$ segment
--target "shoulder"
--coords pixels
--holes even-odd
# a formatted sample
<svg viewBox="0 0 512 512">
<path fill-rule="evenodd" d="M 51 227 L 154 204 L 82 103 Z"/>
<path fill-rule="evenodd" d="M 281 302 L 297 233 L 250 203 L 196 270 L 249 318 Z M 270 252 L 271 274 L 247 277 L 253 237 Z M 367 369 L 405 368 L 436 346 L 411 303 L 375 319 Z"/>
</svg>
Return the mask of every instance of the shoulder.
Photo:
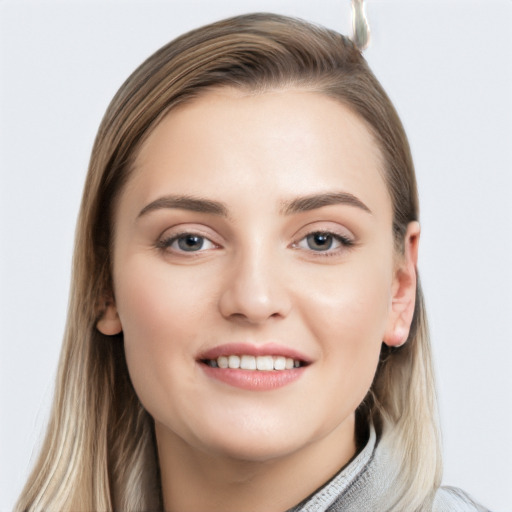
<svg viewBox="0 0 512 512">
<path fill-rule="evenodd" d="M 432 508 L 433 512 L 490 512 L 488 509 L 480 505 L 465 492 L 458 488 L 445 486 L 439 488 L 435 496 L 433 506 Z"/>
</svg>

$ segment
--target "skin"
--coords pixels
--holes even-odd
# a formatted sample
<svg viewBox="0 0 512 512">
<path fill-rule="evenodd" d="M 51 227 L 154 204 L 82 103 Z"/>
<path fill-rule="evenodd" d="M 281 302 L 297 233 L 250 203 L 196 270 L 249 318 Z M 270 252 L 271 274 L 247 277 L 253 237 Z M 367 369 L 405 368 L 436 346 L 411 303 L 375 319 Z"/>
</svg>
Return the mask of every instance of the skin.
<svg viewBox="0 0 512 512">
<path fill-rule="evenodd" d="M 410 223 L 403 256 L 394 253 L 392 230 L 392 204 L 383 178 L 381 155 L 365 123 L 342 104 L 315 92 L 287 88 L 255 95 L 227 88 L 212 90 L 171 112 L 150 134 L 137 156 L 135 169 L 116 206 L 113 263 L 114 297 L 97 326 L 105 335 L 123 331 L 128 369 L 138 396 L 155 421 L 165 509 L 169 511 L 283 511 L 300 502 L 347 464 L 356 453 L 354 411 L 367 393 L 375 373 L 382 342 L 396 347 L 406 340 L 414 308 L 419 225 Z M 241 389 L 209 377 L 197 357 L 206 350 L 227 343 L 243 343 L 257 346 L 271 342 L 298 350 L 310 363 L 298 379 L 283 387 L 266 391 Z M 345 203 L 330 204 L 305 211 L 283 212 L 284 205 L 304 195 L 349 192 L 368 208 Z M 225 215 L 162 206 L 153 202 L 167 195 L 184 195 L 223 203 Z M 311 232 L 332 233 L 352 241 L 350 247 L 335 240 L 331 248 L 311 249 Z M 175 238 L 185 232 L 205 237 L 202 250 L 183 252 Z"/>
</svg>

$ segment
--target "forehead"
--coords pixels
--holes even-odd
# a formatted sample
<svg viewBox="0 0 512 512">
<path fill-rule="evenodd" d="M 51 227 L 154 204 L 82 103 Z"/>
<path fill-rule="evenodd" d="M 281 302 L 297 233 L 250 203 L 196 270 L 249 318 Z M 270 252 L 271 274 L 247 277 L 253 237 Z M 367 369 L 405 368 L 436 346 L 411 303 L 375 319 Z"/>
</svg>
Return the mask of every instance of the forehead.
<svg viewBox="0 0 512 512">
<path fill-rule="evenodd" d="M 218 196 L 220 200 L 236 199 L 245 191 L 271 190 L 272 194 L 285 200 L 294 195 L 301 195 L 334 190 L 347 191 L 374 205 L 378 209 L 384 205 L 390 211 L 390 202 L 383 176 L 382 156 L 373 136 L 363 120 L 340 102 L 323 94 L 306 90 L 286 89 L 257 93 L 249 93 L 230 88 L 211 89 L 199 97 L 172 110 L 148 136 L 136 157 L 134 171 L 128 185 L 128 189 L 136 190 L 141 202 L 148 202 L 165 193 Z"/>
</svg>

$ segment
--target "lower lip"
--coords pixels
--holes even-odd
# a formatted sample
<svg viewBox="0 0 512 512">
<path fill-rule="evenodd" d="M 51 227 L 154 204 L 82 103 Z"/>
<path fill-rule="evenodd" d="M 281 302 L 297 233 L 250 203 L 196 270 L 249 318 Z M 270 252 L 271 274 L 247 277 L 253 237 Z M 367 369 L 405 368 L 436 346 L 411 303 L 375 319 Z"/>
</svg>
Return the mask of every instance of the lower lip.
<svg viewBox="0 0 512 512">
<path fill-rule="evenodd" d="M 289 370 L 257 371 L 259 370 L 225 369 L 211 367 L 201 362 L 200 365 L 207 376 L 218 380 L 231 386 L 247 390 L 256 391 L 266 391 L 280 388 L 292 383 L 301 377 L 307 367 L 294 368 Z"/>
</svg>

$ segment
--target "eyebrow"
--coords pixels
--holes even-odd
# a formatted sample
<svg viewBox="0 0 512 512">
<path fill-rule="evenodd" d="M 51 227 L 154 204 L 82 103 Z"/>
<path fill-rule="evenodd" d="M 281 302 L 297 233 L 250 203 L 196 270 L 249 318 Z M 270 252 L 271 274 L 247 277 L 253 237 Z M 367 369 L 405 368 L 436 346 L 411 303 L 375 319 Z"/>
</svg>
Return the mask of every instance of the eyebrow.
<svg viewBox="0 0 512 512">
<path fill-rule="evenodd" d="M 322 193 L 299 197 L 289 201 L 282 202 L 281 207 L 281 214 L 288 215 L 309 211 L 332 205 L 349 205 L 360 209 L 371 214 L 371 211 L 362 201 L 352 194 L 345 192 L 339 192 L 337 193 Z M 225 204 L 217 201 L 197 197 L 177 195 L 171 195 L 158 198 L 144 207 L 138 215 L 138 219 L 150 212 L 162 209 L 181 209 L 196 212 L 216 215 L 224 217 L 228 217 L 228 209 Z"/>
<path fill-rule="evenodd" d="M 289 215 L 297 213 L 304 212 L 332 205 L 339 205 L 339 204 L 351 206 L 358 208 L 368 213 L 372 214 L 371 210 L 359 199 L 351 193 L 343 192 L 339 192 L 337 193 L 321 193 L 297 198 L 282 204 L 282 208 L 281 210 L 284 215 Z"/>
<path fill-rule="evenodd" d="M 163 209 L 180 209 L 202 213 L 207 213 L 227 217 L 228 215 L 228 209 L 224 204 L 216 201 L 188 196 L 166 196 L 159 198 L 145 206 L 139 213 L 138 218 L 152 211 Z"/>
</svg>

